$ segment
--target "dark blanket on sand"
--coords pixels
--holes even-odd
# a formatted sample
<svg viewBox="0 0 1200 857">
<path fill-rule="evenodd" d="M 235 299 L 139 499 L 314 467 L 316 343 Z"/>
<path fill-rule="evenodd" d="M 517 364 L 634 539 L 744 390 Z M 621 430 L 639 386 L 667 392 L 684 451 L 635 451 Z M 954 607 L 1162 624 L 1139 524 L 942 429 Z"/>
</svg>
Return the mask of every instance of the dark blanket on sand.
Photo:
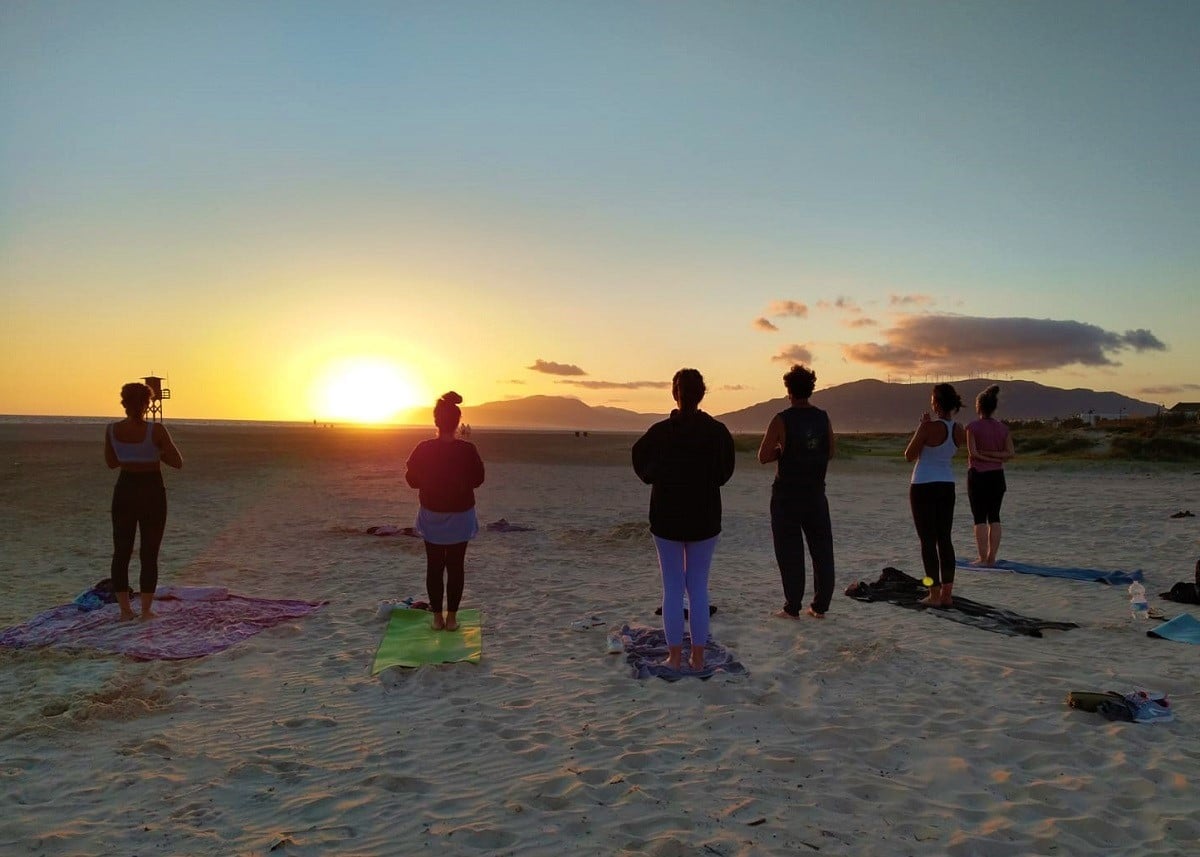
<svg viewBox="0 0 1200 857">
<path fill-rule="evenodd" d="M 917 603 L 929 593 L 919 580 L 893 567 L 886 567 L 875 583 L 861 581 L 850 586 L 844 594 L 856 600 L 867 602 L 882 601 L 917 610 L 928 611 L 942 618 L 968 625 L 984 630 L 1011 636 L 1041 637 L 1043 630 L 1068 630 L 1079 626 L 1074 623 L 1057 622 L 1037 619 L 956 596 L 953 600 L 953 607 L 933 608 Z"/>
<path fill-rule="evenodd" d="M 620 632 L 625 646 L 627 664 L 631 665 L 633 677 L 641 679 L 655 676 L 671 682 L 688 677 L 706 680 L 718 673 L 737 675 L 747 674 L 747 670 L 730 651 L 710 639 L 705 648 L 705 667 L 699 671 L 692 671 L 688 665 L 691 647 L 690 639 L 685 632 L 683 643 L 683 668 L 679 670 L 672 669 L 663 663 L 668 654 L 665 636 L 661 629 L 642 627 L 633 627 L 625 625 Z"/>
<path fill-rule="evenodd" d="M 533 531 L 534 527 L 511 523 L 504 518 L 501 518 L 496 521 L 485 524 L 485 530 L 493 532 L 528 532 Z"/>
<path fill-rule="evenodd" d="M 1161 598 L 1179 603 L 1196 604 L 1200 604 L 1200 587 L 1195 583 L 1185 581 L 1181 581 L 1174 584 L 1170 591 L 1160 593 L 1159 597 Z"/>
</svg>

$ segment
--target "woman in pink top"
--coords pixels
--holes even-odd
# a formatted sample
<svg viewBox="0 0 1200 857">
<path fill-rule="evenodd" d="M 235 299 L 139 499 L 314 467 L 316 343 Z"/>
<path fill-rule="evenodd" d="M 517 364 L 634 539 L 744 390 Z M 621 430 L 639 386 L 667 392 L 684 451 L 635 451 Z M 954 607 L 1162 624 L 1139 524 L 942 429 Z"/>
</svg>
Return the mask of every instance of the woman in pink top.
<svg viewBox="0 0 1200 857">
<path fill-rule="evenodd" d="M 967 425 L 968 467 L 967 481 L 968 497 L 974 521 L 974 533 L 979 557 L 972 564 L 989 568 L 995 564 L 1002 533 L 1000 510 L 1006 486 L 1003 464 L 1015 455 L 1012 439 L 1007 426 L 992 417 L 998 405 L 999 385 L 991 385 L 978 395 L 976 402 L 977 419 Z"/>
</svg>

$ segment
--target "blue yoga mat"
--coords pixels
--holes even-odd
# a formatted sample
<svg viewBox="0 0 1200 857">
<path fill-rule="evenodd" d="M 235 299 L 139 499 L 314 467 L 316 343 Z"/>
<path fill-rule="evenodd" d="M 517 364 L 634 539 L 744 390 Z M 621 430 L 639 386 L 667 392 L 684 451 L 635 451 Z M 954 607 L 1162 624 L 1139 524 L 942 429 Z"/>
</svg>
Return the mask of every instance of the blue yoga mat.
<svg viewBox="0 0 1200 857">
<path fill-rule="evenodd" d="M 1156 628 L 1147 632 L 1148 636 L 1161 638 L 1174 641 L 1200 645 L 1200 621 L 1189 614 L 1184 613 L 1160 625 Z"/>
<path fill-rule="evenodd" d="M 1141 569 L 1130 572 L 1120 571 L 1111 571 L 1083 568 L 1043 566 L 1006 560 L 998 560 L 993 567 L 981 567 L 972 565 L 968 562 L 960 559 L 955 564 L 960 568 L 985 572 L 992 571 L 1005 571 L 1049 577 L 1098 582 L 1112 585 L 1127 584 L 1145 579 Z"/>
</svg>

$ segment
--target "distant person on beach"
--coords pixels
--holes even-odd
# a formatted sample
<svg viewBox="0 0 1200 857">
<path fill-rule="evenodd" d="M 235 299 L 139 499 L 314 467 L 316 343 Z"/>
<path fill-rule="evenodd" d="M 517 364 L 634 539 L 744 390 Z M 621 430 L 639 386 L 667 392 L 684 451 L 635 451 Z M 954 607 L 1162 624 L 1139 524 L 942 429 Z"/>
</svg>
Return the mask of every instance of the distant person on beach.
<svg viewBox="0 0 1200 857">
<path fill-rule="evenodd" d="M 1006 425 L 992 417 L 998 405 L 999 385 L 990 385 L 976 397 L 976 411 L 979 417 L 966 426 L 968 455 L 967 492 L 974 523 L 974 533 L 978 556 L 974 564 L 983 567 L 995 566 L 1002 533 L 1000 510 L 1006 487 L 1004 463 L 1015 455 L 1011 433 Z"/>
<path fill-rule="evenodd" d="M 931 399 L 935 419 L 926 411 L 904 452 L 905 460 L 915 463 L 910 484 L 910 504 L 915 527 L 920 541 L 922 561 L 926 577 L 932 580 L 928 597 L 920 602 L 930 606 L 948 607 L 953 605 L 952 593 L 955 571 L 955 556 L 951 538 L 955 499 L 955 483 L 951 462 L 958 449 L 965 441 L 965 430 L 952 417 L 962 406 L 961 399 L 951 384 L 942 383 L 934 386 Z"/>
<path fill-rule="evenodd" d="M 468 541 L 478 533 L 474 490 L 484 483 L 484 466 L 475 445 L 455 436 L 461 417 L 462 396 L 451 390 L 436 402 L 433 414 L 438 437 L 419 443 L 407 460 L 406 480 L 409 486 L 418 489 L 420 506 L 414 529 L 424 540 L 427 561 L 426 582 L 430 606 L 434 613 L 432 628 L 453 631 L 458 628 L 457 615 L 465 584 L 465 555 Z"/>
<path fill-rule="evenodd" d="M 694 672 L 704 668 L 704 650 L 709 634 L 708 576 L 721 529 L 721 487 L 731 478 L 736 461 L 732 436 L 726 427 L 698 407 L 707 389 L 700 371 L 685 367 L 673 376 L 672 391 L 677 407 L 668 418 L 653 425 L 632 447 L 632 464 L 640 480 L 652 486 L 649 510 L 650 528 L 657 551 L 663 584 L 662 612 L 664 633 L 668 648 L 667 666 L 681 670 L 685 591 L 689 607 L 688 619 L 691 642 L 689 665 Z"/>
<path fill-rule="evenodd" d="M 805 539 L 812 559 L 814 583 L 812 603 L 807 608 L 808 615 L 822 619 L 830 606 L 835 584 L 833 541 L 828 502 L 825 493 L 825 480 L 828 462 L 835 454 L 835 441 L 828 413 L 808 403 L 816 383 L 816 374 L 803 365 L 793 365 L 783 378 L 791 407 L 773 416 L 757 452 L 759 463 L 777 462 L 777 474 L 772 486 L 770 512 L 775 555 L 781 576 L 785 601 L 777 616 L 795 619 L 800 617 L 805 591 Z"/>
<path fill-rule="evenodd" d="M 154 394 L 146 384 L 134 382 L 121 387 L 121 404 L 127 417 L 106 427 L 104 453 L 107 467 L 120 470 L 110 506 L 114 546 L 110 574 L 111 590 L 117 598 L 121 621 L 137 618 L 130 605 L 129 567 L 135 540 L 140 529 L 140 575 L 139 584 L 141 619 L 154 618 L 152 606 L 158 580 L 158 556 L 165 529 L 167 514 L 167 500 L 159 462 L 177 469 L 183 466 L 182 457 L 164 425 L 145 420 Z"/>
</svg>

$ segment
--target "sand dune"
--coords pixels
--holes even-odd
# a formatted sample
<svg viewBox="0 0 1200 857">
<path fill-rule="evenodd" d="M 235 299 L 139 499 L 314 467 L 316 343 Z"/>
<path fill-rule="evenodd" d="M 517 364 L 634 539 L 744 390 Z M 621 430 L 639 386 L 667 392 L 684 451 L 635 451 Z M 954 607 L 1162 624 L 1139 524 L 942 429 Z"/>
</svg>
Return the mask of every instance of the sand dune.
<svg viewBox="0 0 1200 857">
<path fill-rule="evenodd" d="M 1081 625 L 1040 639 L 1002 636 L 887 604 L 862 604 L 839 595 L 855 579 L 873 579 L 886 564 L 916 572 L 919 554 L 907 506 L 907 468 L 902 461 L 836 461 L 829 475 L 840 591 L 825 622 L 771 620 L 781 600 L 766 511 L 771 472 L 744 453 L 725 495 L 725 530 L 713 571 L 714 635 L 749 668 L 749 676 L 670 682 L 633 680 L 621 656 L 605 654 L 605 627 L 573 632 L 571 620 L 597 613 L 611 626 L 654 623 L 660 582 L 644 516 L 648 493 L 628 468 L 629 436 L 476 432 L 489 477 L 479 496 L 479 516 L 535 526 L 527 533 L 481 533 L 468 554 L 466 605 L 484 610 L 483 662 L 368 674 L 384 624 L 375 615 L 379 600 L 424 595 L 420 541 L 364 535 L 368 525 L 411 523 L 417 500 L 401 479 L 406 452 L 424 432 L 180 428 L 175 432 L 187 467 L 168 476 L 171 510 L 163 556 L 164 583 L 221 586 L 254 596 L 330 599 L 323 610 L 200 660 L 141 663 L 89 653 L 0 650 L 0 778 L 6 786 L 0 852 L 54 855 L 143 854 L 443 854 L 859 855 L 1180 854 L 1200 839 L 1193 792 L 1200 772 L 1200 710 L 1195 647 L 1152 639 L 1129 617 L 1125 591 L 1096 584 L 963 570 L 955 593 L 1022 613 Z M 1046 564 L 1145 570 L 1152 595 L 1189 576 L 1199 548 L 1200 519 L 1170 520 L 1174 510 L 1198 506 L 1191 469 L 1110 464 L 1018 466 L 1011 468 L 1003 557 Z M 95 426 L 36 429 L 0 425 L 1 627 L 68 600 L 107 573 L 110 483 Z M 1139 686 L 1169 691 L 1178 717 L 1158 725 L 1117 724 L 1065 706 L 1069 690 L 1126 690 Z M 962 484 L 954 538 L 961 554 L 972 548 Z M 1172 614 L 1187 608 L 1151 599 Z"/>
</svg>

